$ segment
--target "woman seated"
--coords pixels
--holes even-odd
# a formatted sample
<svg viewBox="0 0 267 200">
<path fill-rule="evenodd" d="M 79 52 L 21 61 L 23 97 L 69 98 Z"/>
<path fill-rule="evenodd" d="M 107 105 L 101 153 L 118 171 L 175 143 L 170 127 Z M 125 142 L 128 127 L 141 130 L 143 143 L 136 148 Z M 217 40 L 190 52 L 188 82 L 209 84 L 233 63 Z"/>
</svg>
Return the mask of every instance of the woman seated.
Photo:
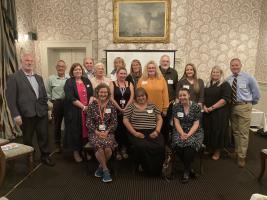
<svg viewBox="0 0 267 200">
<path fill-rule="evenodd" d="M 144 88 L 137 88 L 135 94 L 135 102 L 128 106 L 124 114 L 123 122 L 130 133 L 129 139 L 133 147 L 133 151 L 135 161 L 137 162 L 148 175 L 160 175 L 165 155 L 165 150 L 163 137 L 160 133 L 161 128 L 162 124 L 162 119 L 161 114 L 158 108 L 154 104 L 148 103 L 148 95 Z"/>
<path fill-rule="evenodd" d="M 95 152 L 95 156 L 99 163 L 99 166 L 95 173 L 95 176 L 101 178 L 103 182 L 110 182 L 112 181 L 107 164 L 108 161 L 112 155 L 112 152 L 117 145 L 114 135 L 114 131 L 116 130 L 117 122 L 117 115 L 116 108 L 110 100 L 110 95 L 111 95 L 110 91 L 109 86 L 104 83 L 100 83 L 95 89 L 95 93 L 96 99 L 89 106 L 87 114 L 87 118 L 86 125 L 89 130 L 89 142 L 94 146 Z"/>
<path fill-rule="evenodd" d="M 186 183 L 189 181 L 189 177 L 194 178 L 195 174 L 191 166 L 194 159 L 195 154 L 201 147 L 203 139 L 203 131 L 199 125 L 199 121 L 201 114 L 201 108 L 197 103 L 190 101 L 189 89 L 185 88 L 181 88 L 178 93 L 179 103 L 173 105 L 173 110 L 174 126 L 174 130 L 172 136 L 172 147 L 177 153 L 184 165 L 184 172 L 182 178 L 182 183 Z"/>
</svg>

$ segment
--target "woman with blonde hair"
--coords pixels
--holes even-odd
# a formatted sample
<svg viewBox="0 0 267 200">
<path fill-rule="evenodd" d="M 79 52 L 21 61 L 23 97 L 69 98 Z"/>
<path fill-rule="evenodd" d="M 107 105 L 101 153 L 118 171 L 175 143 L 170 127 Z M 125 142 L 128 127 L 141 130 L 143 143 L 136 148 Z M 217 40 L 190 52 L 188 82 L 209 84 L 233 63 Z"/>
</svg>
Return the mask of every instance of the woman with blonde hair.
<svg viewBox="0 0 267 200">
<path fill-rule="evenodd" d="M 104 64 L 102 63 L 97 63 L 94 68 L 95 70 L 95 75 L 94 77 L 90 79 L 94 90 L 100 83 L 105 83 L 105 84 L 109 85 L 110 79 L 106 77 L 105 76 L 105 71 Z"/>
<path fill-rule="evenodd" d="M 116 73 L 117 69 L 121 67 L 125 68 L 126 66 L 124 59 L 120 57 L 116 57 L 114 60 L 114 68 L 111 73 L 110 75 L 110 79 L 113 81 L 116 81 L 117 80 Z"/>
<path fill-rule="evenodd" d="M 169 103 L 168 89 L 167 84 L 163 76 L 162 75 L 160 70 L 158 66 L 155 61 L 151 60 L 144 67 L 142 76 L 139 80 L 137 86 L 137 88 L 141 87 L 145 89 L 148 94 L 148 100 L 156 105 L 164 117 L 165 116 L 166 116 Z"/>
<path fill-rule="evenodd" d="M 177 91 L 181 90 L 179 89 L 181 88 L 185 88 L 189 90 L 191 100 L 197 103 L 202 107 L 202 105 L 204 101 L 204 84 L 203 80 L 198 78 L 197 75 L 197 71 L 195 65 L 191 63 L 188 63 L 185 67 L 184 73 L 182 77 L 179 81 L 177 85 Z"/>
<path fill-rule="evenodd" d="M 214 66 L 211 71 L 210 79 L 205 88 L 204 93 L 204 100 L 205 98 L 203 109 L 204 107 L 204 115 L 203 122 L 205 136 L 204 138 L 204 142 L 207 146 L 213 153 L 212 159 L 217 161 L 220 157 L 220 150 L 226 147 L 229 140 L 229 112 L 230 110 L 229 105 L 231 98 L 231 87 L 228 82 L 224 80 L 223 70 L 218 66 Z"/>
</svg>

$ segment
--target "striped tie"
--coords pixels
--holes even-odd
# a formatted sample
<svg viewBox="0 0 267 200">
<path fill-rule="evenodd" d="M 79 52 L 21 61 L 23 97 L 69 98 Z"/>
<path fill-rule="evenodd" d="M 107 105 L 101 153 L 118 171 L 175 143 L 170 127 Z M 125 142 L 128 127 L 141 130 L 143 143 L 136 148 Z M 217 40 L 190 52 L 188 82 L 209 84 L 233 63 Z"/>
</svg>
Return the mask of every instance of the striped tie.
<svg viewBox="0 0 267 200">
<path fill-rule="evenodd" d="M 232 99 L 232 104 L 235 104 L 237 100 L 237 76 L 236 74 L 234 80 L 233 78 L 232 87 L 232 96 L 231 101 Z"/>
</svg>

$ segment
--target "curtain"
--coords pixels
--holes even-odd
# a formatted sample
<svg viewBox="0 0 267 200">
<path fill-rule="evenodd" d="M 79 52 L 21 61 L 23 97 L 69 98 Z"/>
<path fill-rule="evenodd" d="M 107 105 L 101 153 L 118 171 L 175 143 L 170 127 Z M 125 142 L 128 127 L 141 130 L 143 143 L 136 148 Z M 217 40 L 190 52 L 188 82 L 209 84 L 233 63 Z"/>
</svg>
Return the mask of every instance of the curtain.
<svg viewBox="0 0 267 200">
<path fill-rule="evenodd" d="M 13 120 L 7 105 L 5 94 L 7 76 L 15 72 L 18 68 L 18 63 L 17 59 L 15 41 L 17 38 L 17 28 L 16 13 L 15 0 L 0 0 L 1 4 L 0 15 L 0 70 L 1 68 L 0 77 L 0 137 L 11 139 L 16 137 L 16 136 L 22 134 L 18 127 L 14 126 Z"/>
</svg>

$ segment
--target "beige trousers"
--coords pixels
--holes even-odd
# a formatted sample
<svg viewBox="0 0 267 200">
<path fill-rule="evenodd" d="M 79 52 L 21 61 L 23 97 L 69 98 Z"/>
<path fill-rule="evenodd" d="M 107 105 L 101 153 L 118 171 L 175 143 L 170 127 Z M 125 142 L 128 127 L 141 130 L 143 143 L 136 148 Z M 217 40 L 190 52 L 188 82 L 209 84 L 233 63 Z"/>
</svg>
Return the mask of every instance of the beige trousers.
<svg viewBox="0 0 267 200">
<path fill-rule="evenodd" d="M 234 137 L 235 143 L 235 151 L 240 158 L 245 158 L 247 153 L 248 146 L 249 140 L 249 131 L 251 118 L 252 104 L 250 103 L 246 103 L 248 104 L 236 105 L 232 106 L 231 113 L 231 121 L 232 133 Z"/>
</svg>

